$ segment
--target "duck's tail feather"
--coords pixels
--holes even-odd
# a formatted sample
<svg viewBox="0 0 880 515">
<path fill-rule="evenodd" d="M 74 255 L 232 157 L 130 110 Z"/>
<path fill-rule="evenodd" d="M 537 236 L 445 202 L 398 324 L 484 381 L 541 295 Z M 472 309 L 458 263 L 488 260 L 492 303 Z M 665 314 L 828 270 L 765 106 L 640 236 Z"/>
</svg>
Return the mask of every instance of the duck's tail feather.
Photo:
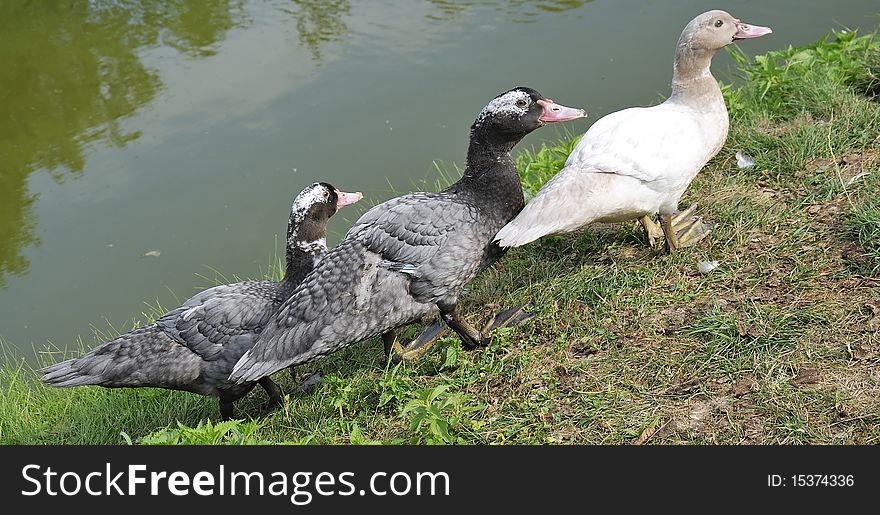
<svg viewBox="0 0 880 515">
<path fill-rule="evenodd" d="M 229 380 L 240 384 L 245 382 L 256 381 L 289 366 L 293 363 L 294 359 L 282 360 L 271 359 L 264 361 L 260 361 L 249 352 L 248 350 L 239 360 L 235 365 L 229 377 Z"/>
<path fill-rule="evenodd" d="M 87 385 L 96 385 L 101 384 L 101 378 L 90 374 L 84 374 L 76 368 L 77 359 L 70 359 L 46 367 L 41 370 L 42 375 L 41 381 L 52 386 L 61 387 L 67 387 Z"/>
<path fill-rule="evenodd" d="M 601 218 L 619 211 L 620 203 L 631 202 L 628 188 L 639 187 L 639 178 L 602 170 L 582 163 L 568 164 L 554 176 L 546 182 L 531 201 L 527 203 L 517 216 L 497 233 L 493 240 L 503 247 L 514 247 L 521 246 L 546 236 L 574 232 Z"/>
<path fill-rule="evenodd" d="M 129 332 L 99 346 L 78 358 L 66 360 L 43 368 L 41 381 L 51 386 L 62 387 L 93 385 L 108 387 L 138 387 L 143 386 L 174 387 L 186 384 L 196 378 L 199 372 L 199 366 L 194 354 L 178 344 L 159 328 L 155 326 L 148 326 Z"/>
<path fill-rule="evenodd" d="M 496 234 L 494 241 L 501 247 L 517 247 L 525 245 L 534 241 L 542 237 L 556 232 L 558 228 L 543 226 L 521 227 L 515 218 Z"/>
</svg>

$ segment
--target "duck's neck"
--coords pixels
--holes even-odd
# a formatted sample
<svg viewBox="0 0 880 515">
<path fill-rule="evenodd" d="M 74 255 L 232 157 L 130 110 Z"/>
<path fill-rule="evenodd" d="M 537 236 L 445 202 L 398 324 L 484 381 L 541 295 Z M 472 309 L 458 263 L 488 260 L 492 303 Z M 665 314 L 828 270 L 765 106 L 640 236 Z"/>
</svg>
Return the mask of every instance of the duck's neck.
<svg viewBox="0 0 880 515">
<path fill-rule="evenodd" d="M 327 252 L 325 238 L 312 234 L 302 234 L 304 230 L 295 221 L 292 213 L 288 226 L 286 252 L 285 274 L 282 283 L 282 288 L 298 285 L 312 269 L 316 261 Z"/>
<path fill-rule="evenodd" d="M 471 129 L 469 145 L 467 155 L 467 168 L 471 169 L 472 174 L 478 174 L 482 171 L 490 169 L 497 163 L 508 162 L 512 163 L 511 151 L 521 138 L 511 141 L 507 138 L 498 138 L 486 133 L 481 126 L 476 126 Z"/>
<path fill-rule="evenodd" d="M 674 63 L 674 70 L 672 82 L 672 94 L 669 100 L 677 103 L 702 106 L 709 105 L 719 102 L 723 103 L 723 98 L 717 82 L 711 73 L 710 69 L 712 58 L 715 52 L 691 48 L 687 42 L 679 41 Z"/>
<path fill-rule="evenodd" d="M 314 266 L 316 260 L 326 253 L 326 246 L 319 243 L 322 242 L 308 242 L 312 245 L 308 245 L 301 243 L 295 247 L 287 249 L 285 274 L 282 282 L 285 283 L 299 284 L 302 280 Z"/>
<path fill-rule="evenodd" d="M 504 138 L 494 137 L 481 130 L 479 126 L 471 128 L 471 136 L 467 156 L 466 166 L 462 178 L 447 190 L 468 196 L 471 202 L 498 213 L 500 219 L 511 218 L 522 209 L 524 202 L 522 189 L 511 154 L 512 148 L 523 138 Z"/>
</svg>

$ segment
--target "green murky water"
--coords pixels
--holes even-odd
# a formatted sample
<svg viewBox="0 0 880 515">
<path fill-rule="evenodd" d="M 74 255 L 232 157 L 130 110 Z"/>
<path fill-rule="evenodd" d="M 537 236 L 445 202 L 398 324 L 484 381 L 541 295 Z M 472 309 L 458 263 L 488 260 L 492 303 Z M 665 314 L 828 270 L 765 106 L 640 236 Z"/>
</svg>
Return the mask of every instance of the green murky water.
<svg viewBox="0 0 880 515">
<path fill-rule="evenodd" d="M 92 329 L 127 328 L 149 303 L 172 307 L 222 274 L 256 278 L 266 270 L 285 225 L 291 199 L 304 186 L 320 178 L 376 202 L 435 178 L 434 162 L 463 163 L 469 125 L 480 108 L 499 91 L 526 84 L 563 103 L 587 108 L 591 117 L 568 125 L 580 133 L 601 115 L 626 106 L 652 104 L 668 92 L 673 46 L 683 25 L 697 13 L 720 6 L 743 20 L 773 27 L 774 35 L 740 44 L 748 55 L 812 41 L 832 27 L 871 28 L 878 22 L 876 0 L 729 2 L 583 1 L 544 0 L 422 1 L 328 0 L 157 2 L 142 0 L 43 2 L 5 0 L 0 5 L 0 333 L 7 354 L 29 359 L 49 347 L 76 347 L 78 338 L 93 346 Z M 334 218 L 332 244 L 367 205 Z M 524 148 L 558 136 L 560 128 L 544 128 L 527 138 Z M 729 79 L 727 55 L 715 60 L 716 76 Z"/>
</svg>

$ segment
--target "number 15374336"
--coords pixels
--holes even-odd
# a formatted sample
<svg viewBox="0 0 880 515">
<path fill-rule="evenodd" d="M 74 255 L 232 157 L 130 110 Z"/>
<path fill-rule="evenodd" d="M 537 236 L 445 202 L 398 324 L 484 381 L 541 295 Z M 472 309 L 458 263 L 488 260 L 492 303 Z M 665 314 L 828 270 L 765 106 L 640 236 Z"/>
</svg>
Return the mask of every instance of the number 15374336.
<svg viewBox="0 0 880 515">
<path fill-rule="evenodd" d="M 776 487 L 782 486 L 805 487 L 829 487 L 854 486 L 854 476 L 841 474 L 799 474 L 787 475 L 771 474 L 767 476 L 767 486 Z"/>
</svg>

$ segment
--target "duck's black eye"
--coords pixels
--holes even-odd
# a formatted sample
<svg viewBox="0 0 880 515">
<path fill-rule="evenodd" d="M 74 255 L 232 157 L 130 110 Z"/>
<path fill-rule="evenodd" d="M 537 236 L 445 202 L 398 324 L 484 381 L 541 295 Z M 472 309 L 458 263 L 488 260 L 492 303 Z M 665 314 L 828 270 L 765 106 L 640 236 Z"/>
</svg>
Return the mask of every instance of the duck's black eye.
<svg viewBox="0 0 880 515">
<path fill-rule="evenodd" d="M 515 102 L 515 105 L 520 108 L 525 108 L 527 105 L 527 101 L 524 99 L 520 99 Z"/>
<path fill-rule="evenodd" d="M 721 20 L 717 20 L 714 25 L 715 25 L 715 27 L 719 28 L 723 25 L 723 21 Z"/>
</svg>

